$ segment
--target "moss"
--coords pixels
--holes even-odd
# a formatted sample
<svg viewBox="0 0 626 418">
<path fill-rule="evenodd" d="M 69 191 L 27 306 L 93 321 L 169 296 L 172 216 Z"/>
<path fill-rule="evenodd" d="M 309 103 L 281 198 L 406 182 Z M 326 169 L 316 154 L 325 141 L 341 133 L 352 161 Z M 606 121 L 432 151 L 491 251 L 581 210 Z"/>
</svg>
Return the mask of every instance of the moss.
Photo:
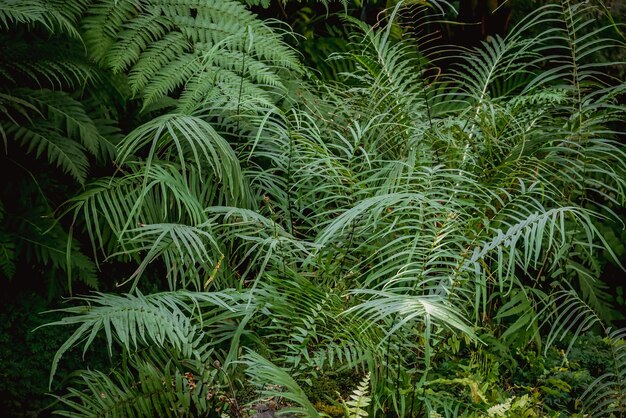
<svg viewBox="0 0 626 418">
<path fill-rule="evenodd" d="M 312 380 L 312 385 L 308 389 L 305 389 L 306 394 L 313 403 L 317 402 L 326 403 L 331 399 L 340 402 L 340 398 L 346 398 L 351 392 L 362 377 L 361 375 L 352 371 L 340 372 L 327 371 Z"/>
<path fill-rule="evenodd" d="M 344 417 L 344 408 L 338 406 L 332 405 L 327 404 L 319 401 L 314 405 L 317 410 L 331 417 L 336 418 Z"/>
</svg>

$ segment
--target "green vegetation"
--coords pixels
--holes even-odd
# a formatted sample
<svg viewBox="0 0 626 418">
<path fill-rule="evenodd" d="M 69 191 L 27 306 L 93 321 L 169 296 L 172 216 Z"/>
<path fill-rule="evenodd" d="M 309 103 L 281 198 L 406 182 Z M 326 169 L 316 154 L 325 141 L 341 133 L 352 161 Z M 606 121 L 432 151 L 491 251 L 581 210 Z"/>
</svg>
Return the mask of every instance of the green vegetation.
<svg viewBox="0 0 626 418">
<path fill-rule="evenodd" d="M 0 263 L 4 324 L 0 332 L 2 406 L 6 416 L 156 416 L 507 417 L 626 417 L 626 330 L 623 326 L 626 184 L 624 34 L 619 5 L 597 1 L 357 1 L 305 3 L 262 0 L 0 0 L 0 130 L 6 179 L 0 188 Z"/>
</svg>

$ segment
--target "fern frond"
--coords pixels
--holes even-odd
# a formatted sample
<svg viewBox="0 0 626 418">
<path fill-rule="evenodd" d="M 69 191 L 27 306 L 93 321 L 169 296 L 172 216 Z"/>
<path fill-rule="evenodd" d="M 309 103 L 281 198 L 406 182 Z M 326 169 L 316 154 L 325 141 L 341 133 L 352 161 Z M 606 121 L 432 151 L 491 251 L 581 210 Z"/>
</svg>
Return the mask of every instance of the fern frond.
<svg viewBox="0 0 626 418">
<path fill-rule="evenodd" d="M 80 143 L 93 155 L 99 157 L 110 154 L 112 146 L 102 137 L 95 123 L 87 113 L 83 105 L 68 94 L 60 91 L 53 91 L 44 89 L 34 90 L 25 90 L 15 90 L 15 92 L 30 103 L 37 106 L 45 116 L 47 120 L 55 124 L 64 130 L 69 138 L 73 139 Z"/>
<path fill-rule="evenodd" d="M 199 175 L 202 176 L 203 169 L 209 168 L 212 173 L 224 186 L 227 195 L 235 202 L 245 203 L 247 199 L 245 183 L 236 155 L 226 140 L 219 135 L 211 125 L 200 118 L 191 115 L 167 114 L 156 118 L 136 129 L 119 144 L 119 166 L 123 165 L 135 154 L 145 148 L 149 148 L 146 163 L 146 171 L 150 169 L 153 160 L 157 158 L 167 159 L 168 155 L 174 154 L 178 159 L 184 174 L 187 169 L 186 161 L 194 162 Z"/>
<path fill-rule="evenodd" d="M 48 161 L 58 167 L 64 172 L 70 175 L 81 184 L 86 180 L 89 166 L 88 160 L 85 154 L 85 148 L 77 142 L 67 138 L 61 130 L 54 124 L 48 121 L 39 120 L 36 125 L 24 126 L 10 126 L 6 128 L 7 137 L 8 135 L 25 147 L 27 151 L 34 154 L 36 158 L 42 158 L 42 155 Z"/>
<path fill-rule="evenodd" d="M 617 329 L 613 331 L 608 330 L 607 335 L 607 341 L 610 347 L 612 358 L 611 371 L 602 375 L 592 382 L 582 395 L 580 399 L 583 401 L 583 412 L 593 417 L 602 417 L 617 416 L 626 413 L 626 329 Z"/>
<path fill-rule="evenodd" d="M 126 165 L 132 170 L 124 176 L 99 180 L 93 183 L 89 189 L 67 202 L 64 214 L 73 212 L 75 216 L 82 215 L 95 252 L 96 246 L 108 255 L 113 253 L 123 235 L 126 231 L 142 224 L 158 224 L 166 222 L 176 222 L 200 225 L 208 220 L 203 208 L 210 204 L 214 190 L 196 178 L 197 173 L 190 179 L 197 179 L 192 182 L 181 174 L 180 166 L 158 161 L 154 161 L 148 170 L 141 164 Z"/>
<path fill-rule="evenodd" d="M 281 397 L 300 406 L 292 407 L 283 409 L 282 412 L 290 412 L 303 414 L 308 417 L 319 417 L 320 415 L 308 399 L 303 391 L 296 381 L 292 378 L 288 372 L 278 367 L 271 362 L 260 355 L 252 351 L 248 351 L 244 357 L 244 362 L 247 368 L 246 372 L 249 377 L 251 383 L 260 388 L 262 393 L 266 396 L 270 396 Z M 269 389 L 271 387 L 278 389 Z"/>
<path fill-rule="evenodd" d="M 209 274 L 217 259 L 213 260 L 213 257 L 223 256 L 213 234 L 209 223 L 204 224 L 196 227 L 177 224 L 142 224 L 140 228 L 128 230 L 127 234 L 130 238 L 123 239 L 121 244 L 125 250 L 118 255 L 131 255 L 137 253 L 145 253 L 143 260 L 127 281 L 134 281 L 131 290 L 135 288 L 140 277 L 148 265 L 156 259 L 161 259 L 165 265 L 170 289 L 175 291 L 179 282 L 183 289 L 193 285 L 197 291 L 202 289 L 205 277 Z"/>
<path fill-rule="evenodd" d="M 117 417 L 140 416 L 180 417 L 183 409 L 187 410 L 194 409 L 200 413 L 208 410 L 207 394 L 211 388 L 201 380 L 195 380 L 192 373 L 180 370 L 170 362 L 163 364 L 152 364 L 148 362 L 134 362 L 135 375 L 128 370 L 115 371 L 109 374 L 98 371 L 82 370 L 74 380 L 66 395 L 57 398 L 66 409 L 54 411 L 60 416 L 73 417 L 87 417 L 100 416 Z"/>
<path fill-rule="evenodd" d="M 188 0 L 184 1 L 154 0 L 146 3 L 128 3 L 121 7 L 101 3 L 92 9 L 93 13 L 85 19 L 86 39 L 96 59 L 116 72 L 129 70 L 131 75 L 131 86 L 135 92 L 143 96 L 147 105 L 166 95 L 176 95 L 176 90 L 182 86 L 183 108 L 193 110 L 214 87 L 232 97 L 268 97 L 268 103 L 273 103 L 285 89 L 279 72 L 280 68 L 297 73 L 301 71 L 295 52 L 285 45 L 277 33 L 236 1 L 207 1 Z M 269 91 L 268 86 L 278 88 L 279 95 Z"/>
<path fill-rule="evenodd" d="M 74 325 L 78 326 L 56 353 L 53 360 L 50 378 L 51 383 L 62 355 L 76 345 L 84 341 L 83 354 L 92 343 L 100 331 L 104 330 L 109 353 L 111 356 L 114 342 L 129 352 L 135 352 L 142 346 L 153 346 L 163 350 L 173 350 L 185 358 L 203 360 L 206 354 L 202 345 L 203 332 L 189 319 L 190 311 L 182 301 L 187 296 L 168 293 L 145 296 L 137 291 L 136 294 L 118 295 L 97 293 L 93 296 L 75 298 L 86 305 L 55 310 L 68 315 L 58 321 L 47 324 L 45 326 Z"/>
<path fill-rule="evenodd" d="M 370 383 L 370 375 L 368 372 L 350 396 L 350 400 L 344 401 L 348 411 L 349 418 L 357 418 L 370 416 L 366 410 L 370 404 L 372 399 L 368 396 Z"/>
<path fill-rule="evenodd" d="M 79 17 L 88 6 L 90 0 L 71 0 L 67 1 L 51 0 L 27 0 L 16 2 L 9 0 L 3 0 L 0 4 L 0 27 L 6 31 L 17 24 L 39 24 L 43 26 L 52 33 L 58 30 L 64 31 L 74 37 L 79 38 L 79 35 L 75 25 Z"/>
</svg>

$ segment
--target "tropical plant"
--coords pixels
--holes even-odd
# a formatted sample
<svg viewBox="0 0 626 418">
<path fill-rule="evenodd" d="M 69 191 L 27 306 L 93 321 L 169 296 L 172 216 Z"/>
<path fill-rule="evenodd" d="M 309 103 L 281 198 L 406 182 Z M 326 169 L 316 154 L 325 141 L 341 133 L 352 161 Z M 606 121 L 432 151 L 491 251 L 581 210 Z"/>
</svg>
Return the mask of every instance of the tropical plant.
<svg viewBox="0 0 626 418">
<path fill-rule="evenodd" d="M 262 20 L 236 0 L 76 0 L 69 2 L 39 0 L 19 3 L 0 2 L 3 48 L 14 57 L 0 72 L 3 82 L 0 132 L 9 156 L 22 151 L 57 167 L 76 182 L 62 205 L 45 205 L 50 224 L 38 236 L 61 241 L 66 264 L 52 263 L 91 284 L 97 267 L 113 262 L 134 267 L 100 279 L 125 291 L 74 298 L 74 306 L 59 309 L 64 318 L 49 325 L 74 327 L 73 334 L 60 348 L 52 364 L 51 383 L 62 356 L 77 346 L 89 349 L 103 332 L 112 361 L 110 370 L 81 370 L 58 397 L 57 412 L 65 416 L 196 416 L 218 412 L 237 417 L 247 415 L 256 398 L 272 403 L 281 412 L 316 417 L 319 413 L 305 394 L 314 381 L 332 370 L 349 371 L 363 380 L 353 394 L 327 394 L 334 401 L 348 398 L 349 416 L 502 416 L 514 410 L 533 415 L 538 400 L 498 382 L 504 363 L 493 360 L 520 350 L 546 350 L 567 336 L 571 341 L 597 327 L 608 337 L 614 360 L 581 397 L 573 411 L 599 416 L 624 413 L 624 331 L 611 331 L 611 298 L 600 280 L 599 251 L 618 259 L 598 225 L 615 220 L 626 199 L 626 150 L 619 141 L 624 117 L 623 82 L 603 73 L 596 59 L 606 50 L 625 46 L 620 29 L 596 3 L 568 1 L 544 4 L 511 27 L 506 37 L 495 36 L 472 50 L 443 51 L 404 28 L 398 16 L 407 10 L 399 1 L 376 28 L 348 17 L 350 37 L 332 58 L 346 64 L 326 67 L 323 81 L 302 65 L 295 49 L 286 43 L 290 31 L 276 22 Z M 10 275 L 20 248 L 4 229 L 0 235 L 0 269 Z M 473 359 L 452 374 L 443 367 L 448 353 Z M 438 2 L 421 16 L 436 16 L 449 5 Z M 91 246 L 91 259 L 81 252 L 81 242 Z M 605 17 L 610 23 L 602 27 L 591 16 Z"/>
</svg>

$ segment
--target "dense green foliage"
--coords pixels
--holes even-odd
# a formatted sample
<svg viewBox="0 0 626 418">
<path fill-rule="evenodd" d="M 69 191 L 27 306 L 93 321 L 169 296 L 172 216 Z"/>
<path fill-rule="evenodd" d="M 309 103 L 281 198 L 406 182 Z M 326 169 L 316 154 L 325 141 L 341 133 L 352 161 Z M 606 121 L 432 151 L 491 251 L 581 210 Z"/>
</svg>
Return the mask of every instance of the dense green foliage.
<svg viewBox="0 0 626 418">
<path fill-rule="evenodd" d="M 204 0 L 0 0 L 0 134 L 5 149 L 2 163 L 14 173 L 0 191 L 0 270 L 8 283 L 35 276 L 38 291 L 53 300 L 73 294 L 35 333 L 50 333 L 56 354 L 49 357 L 52 411 L 61 416 L 264 416 L 265 411 L 302 416 L 481 417 L 620 416 L 626 415 L 626 330 L 617 327 L 623 296 L 603 272 L 620 269 L 624 252 L 622 216 L 626 199 L 626 149 L 622 143 L 624 126 L 623 31 L 605 4 L 593 1 L 546 2 L 472 47 L 446 47 L 436 35 L 451 26 L 456 10 L 447 2 L 388 2 L 373 26 L 364 1 L 356 14 L 347 1 L 340 25 L 328 24 L 319 43 L 300 39 L 295 30 L 316 38 L 316 5 L 301 7 L 293 29 L 277 20 L 261 18 L 270 1 Z M 16 333 L 16 320 L 8 320 L 5 336 Z M 20 392 L 7 385 L 2 391 L 18 397 Z M 14 369 L 2 373 L 15 380 Z"/>
</svg>

